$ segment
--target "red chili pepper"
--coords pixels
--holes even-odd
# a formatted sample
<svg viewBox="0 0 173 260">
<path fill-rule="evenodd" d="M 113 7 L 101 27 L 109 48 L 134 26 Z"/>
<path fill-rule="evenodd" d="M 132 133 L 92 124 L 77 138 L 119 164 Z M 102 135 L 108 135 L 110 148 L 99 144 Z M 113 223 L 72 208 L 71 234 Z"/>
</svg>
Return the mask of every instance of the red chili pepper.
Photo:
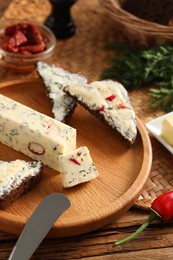
<svg viewBox="0 0 173 260">
<path fill-rule="evenodd" d="M 113 101 L 111 100 L 115 99 L 116 95 L 112 94 L 111 96 L 107 97 L 106 96 L 106 100 Z"/>
<path fill-rule="evenodd" d="M 100 112 L 103 112 L 105 108 L 104 105 L 98 109 Z"/>
<path fill-rule="evenodd" d="M 173 191 L 170 191 L 162 194 L 154 200 L 152 204 L 151 209 L 165 221 L 167 221 L 173 218 Z"/>
<path fill-rule="evenodd" d="M 77 159 L 73 158 L 68 159 L 76 164 L 80 165 L 80 163 Z"/>
<path fill-rule="evenodd" d="M 150 209 L 150 215 L 146 222 L 141 225 L 134 233 L 127 237 L 113 244 L 113 247 L 123 244 L 129 241 L 134 238 L 142 232 L 152 221 L 157 220 L 164 221 L 168 221 L 172 219 L 173 217 L 173 190 L 164 193 L 158 196 L 153 202 Z"/>
<path fill-rule="evenodd" d="M 28 147 L 29 151 L 33 153 L 34 154 L 39 155 L 43 155 L 45 153 L 45 149 L 44 148 L 41 144 L 34 142 L 29 142 Z"/>
<path fill-rule="evenodd" d="M 128 108 L 126 107 L 128 106 L 123 103 L 119 103 L 118 108 L 121 108 L 119 109 L 124 108 Z"/>
<path fill-rule="evenodd" d="M 47 134 L 54 133 L 57 135 L 60 133 L 60 130 L 58 126 L 53 123 L 52 123 L 48 125 L 45 133 Z"/>
</svg>

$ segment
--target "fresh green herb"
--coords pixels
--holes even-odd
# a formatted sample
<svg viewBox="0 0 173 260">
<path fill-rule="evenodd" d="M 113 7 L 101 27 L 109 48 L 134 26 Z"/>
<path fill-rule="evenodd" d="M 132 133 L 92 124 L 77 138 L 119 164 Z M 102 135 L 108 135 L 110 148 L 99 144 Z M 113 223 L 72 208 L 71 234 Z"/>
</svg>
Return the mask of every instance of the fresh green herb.
<svg viewBox="0 0 173 260">
<path fill-rule="evenodd" d="M 161 108 L 167 111 L 173 110 L 173 43 L 169 43 L 151 48 L 148 50 L 136 50 L 129 47 L 114 43 L 107 46 L 119 53 L 117 56 L 112 58 L 110 67 L 106 68 L 101 75 L 100 79 L 111 79 L 116 80 L 122 83 L 127 90 L 135 88 L 144 86 L 150 84 L 155 84 L 157 87 L 157 89 L 150 89 L 150 94 L 153 99 L 152 106 L 156 108 Z"/>
<path fill-rule="evenodd" d="M 162 87 L 159 89 L 150 89 L 150 93 L 153 98 L 154 101 L 150 103 L 151 106 L 155 108 L 159 107 L 166 111 L 167 112 L 173 111 L 173 86 L 171 89 Z"/>
</svg>

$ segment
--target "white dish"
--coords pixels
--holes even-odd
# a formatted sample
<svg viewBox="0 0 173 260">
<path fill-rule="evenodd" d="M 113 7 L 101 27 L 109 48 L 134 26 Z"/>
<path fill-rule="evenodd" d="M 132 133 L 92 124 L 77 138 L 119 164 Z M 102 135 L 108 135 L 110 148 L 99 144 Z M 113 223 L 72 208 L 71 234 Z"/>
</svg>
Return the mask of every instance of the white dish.
<svg viewBox="0 0 173 260">
<path fill-rule="evenodd" d="M 172 112 L 170 112 L 150 121 L 147 124 L 146 122 L 146 127 L 153 136 L 167 149 L 173 154 L 173 147 L 167 143 L 165 139 L 161 136 L 161 133 L 162 123 L 164 119 L 165 118 L 172 114 L 173 114 L 173 110 Z"/>
</svg>

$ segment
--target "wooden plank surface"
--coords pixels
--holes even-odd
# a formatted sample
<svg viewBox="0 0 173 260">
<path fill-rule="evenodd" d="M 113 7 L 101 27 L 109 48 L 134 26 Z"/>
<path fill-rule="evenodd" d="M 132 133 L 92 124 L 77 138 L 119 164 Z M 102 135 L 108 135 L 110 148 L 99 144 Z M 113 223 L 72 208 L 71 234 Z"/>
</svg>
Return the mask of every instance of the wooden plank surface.
<svg viewBox="0 0 173 260">
<path fill-rule="evenodd" d="M 128 243 L 112 249 L 112 243 L 127 236 L 133 232 L 138 228 L 140 223 L 144 221 L 148 216 L 147 212 L 143 215 L 143 219 L 141 222 L 141 217 L 138 210 L 132 209 L 117 221 L 108 225 L 96 232 L 90 232 L 90 233 L 74 237 L 67 238 L 45 239 L 36 251 L 31 259 L 35 260 L 39 259 L 62 260 L 80 259 L 97 260 L 101 259 L 105 260 L 108 259 L 143 259 L 147 260 L 154 259 L 163 259 L 166 255 L 167 259 L 172 259 L 173 253 L 173 244 L 172 240 L 173 236 L 173 223 L 161 225 L 157 222 L 151 225 L 135 239 Z M 0 232 L 0 239 L 1 243 L 0 254 L 0 259 L 4 260 L 7 259 L 16 241 L 16 236 Z M 134 219 L 132 222 L 132 216 Z M 126 227 L 124 223 L 126 223 Z"/>
</svg>

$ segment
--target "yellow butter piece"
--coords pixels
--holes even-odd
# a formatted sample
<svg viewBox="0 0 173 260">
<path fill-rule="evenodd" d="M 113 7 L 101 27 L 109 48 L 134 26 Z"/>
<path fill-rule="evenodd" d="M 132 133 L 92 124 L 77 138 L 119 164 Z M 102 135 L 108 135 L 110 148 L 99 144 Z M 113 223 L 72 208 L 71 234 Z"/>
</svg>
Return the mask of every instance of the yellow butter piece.
<svg viewBox="0 0 173 260">
<path fill-rule="evenodd" d="M 165 118 L 162 123 L 161 135 L 166 141 L 169 145 L 173 146 L 173 114 L 171 114 L 171 115 Z"/>
</svg>

